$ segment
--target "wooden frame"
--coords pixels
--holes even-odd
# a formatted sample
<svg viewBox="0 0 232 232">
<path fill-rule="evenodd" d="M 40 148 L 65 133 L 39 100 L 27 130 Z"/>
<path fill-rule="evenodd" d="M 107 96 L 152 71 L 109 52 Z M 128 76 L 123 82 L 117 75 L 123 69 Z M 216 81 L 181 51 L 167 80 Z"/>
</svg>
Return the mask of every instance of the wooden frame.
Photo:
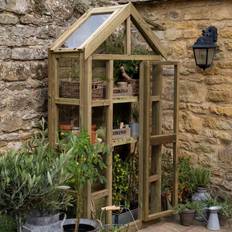
<svg viewBox="0 0 232 232">
<path fill-rule="evenodd" d="M 106 199 L 106 205 L 112 205 L 112 157 L 114 147 L 127 144 L 139 143 L 139 192 L 138 196 L 139 206 L 139 213 L 137 224 L 141 227 L 143 221 L 148 221 L 168 215 L 174 211 L 170 210 L 160 213 L 160 187 L 161 183 L 160 158 L 162 144 L 170 143 L 174 143 L 174 184 L 173 204 L 177 204 L 178 177 L 177 173 L 178 141 L 178 111 L 179 103 L 178 62 L 162 61 L 165 56 L 165 50 L 161 45 L 158 39 L 150 29 L 131 3 L 124 5 L 92 9 L 85 14 L 55 41 L 49 50 L 49 66 L 48 114 L 49 140 L 52 147 L 56 146 L 56 137 L 58 129 L 59 111 L 59 106 L 79 106 L 80 126 L 91 135 L 92 115 L 92 107 L 104 107 L 106 110 L 106 144 L 109 146 L 110 154 L 107 158 L 106 183 L 104 189 L 93 191 L 90 184 L 86 185 L 85 204 L 85 216 L 90 217 L 91 215 L 90 207 L 92 200 Z M 174 87 L 174 130 L 173 134 L 161 135 L 161 110 L 162 98 L 161 94 L 162 86 L 162 79 L 157 71 L 158 82 L 157 87 L 158 93 L 152 97 L 149 91 L 151 84 L 151 65 L 155 65 L 160 68 L 164 65 L 174 65 L 175 69 L 174 78 L 175 82 Z M 113 120 L 113 105 L 121 103 L 135 103 L 139 104 L 139 138 L 125 142 L 115 142 L 112 140 Z M 114 62 L 120 60 L 135 60 L 140 61 L 139 96 L 126 96 L 118 98 L 113 98 L 113 74 Z M 59 73 L 58 62 L 60 58 L 64 59 L 74 58 L 78 58 L 80 68 L 79 72 L 80 80 L 80 99 L 59 97 Z M 95 33 L 83 43 L 82 47 L 73 49 L 61 48 L 61 46 L 68 37 L 92 14 L 106 13 L 104 12 L 113 12 L 109 19 L 104 22 Z M 124 21 L 126 26 L 124 49 L 124 54 L 93 54 L 99 45 Z M 103 99 L 92 99 L 92 80 L 94 75 L 92 68 L 94 61 L 100 61 L 105 62 L 107 83 L 106 88 L 106 97 Z M 156 55 L 131 55 L 131 22 L 133 22 L 146 41 L 156 53 Z M 151 160 L 154 164 L 153 168 L 159 171 L 150 175 L 148 165 L 151 145 L 157 147 L 155 154 Z M 150 119 L 150 111 L 153 103 L 158 105 L 156 114 Z M 112 219 L 111 212 L 107 212 L 106 219 L 107 223 L 111 223 Z M 151 130 L 151 123 L 155 124 L 157 129 L 155 134 Z M 155 200 L 152 204 L 148 201 L 150 192 Z M 156 188 L 150 187 L 153 183 L 157 184 Z M 148 212 L 151 207 L 154 213 Z M 133 225 L 129 231 L 133 231 Z"/>
<path fill-rule="evenodd" d="M 173 166 L 174 176 L 173 181 L 172 202 L 173 208 L 178 202 L 178 172 L 177 168 L 178 158 L 178 123 L 179 101 L 179 93 L 178 62 L 159 62 L 145 62 L 145 88 L 149 90 L 144 95 L 144 107 L 149 110 L 145 110 L 144 123 L 144 155 L 144 189 L 143 194 L 144 204 L 143 221 L 150 221 L 155 219 L 173 214 L 174 210 L 161 211 L 160 199 L 161 193 L 161 154 L 162 145 L 170 143 L 173 144 Z M 162 100 L 161 102 L 162 84 L 163 80 L 160 74 L 161 67 L 166 65 L 172 65 L 174 68 L 174 97 L 173 101 L 174 103 L 173 126 L 173 134 L 161 134 L 161 127 L 162 123 L 161 108 Z M 156 66 L 157 70 L 155 74 L 156 82 L 156 89 L 155 93 L 151 94 L 151 78 L 152 76 L 151 69 L 152 64 Z M 155 173 L 148 174 L 150 169 L 149 164 L 151 161 L 151 171 L 155 169 Z M 153 202 L 149 203 L 149 199 L 154 199 Z M 157 105 L 155 109 L 153 106 L 154 102 Z M 159 96 L 155 98 L 154 94 Z M 149 130 L 152 126 L 153 130 Z M 149 112 L 151 108 L 152 112 Z"/>
<path fill-rule="evenodd" d="M 54 51 L 66 51 L 70 52 L 77 49 L 84 52 L 86 59 L 100 46 L 102 42 L 110 36 L 119 25 L 126 21 L 126 26 L 127 36 L 126 40 L 127 40 L 125 49 L 127 54 L 130 55 L 130 35 L 129 31 L 130 27 L 130 17 L 133 22 L 143 36 L 145 40 L 151 47 L 155 51 L 159 54 L 166 58 L 166 52 L 165 50 L 159 41 L 158 37 L 155 35 L 137 11 L 133 4 L 129 3 L 124 5 L 112 7 L 96 8 L 91 10 L 86 13 L 66 31 L 61 35 L 59 39 L 56 40 L 49 50 Z M 91 14 L 101 13 L 105 13 L 108 12 L 113 12 L 111 16 L 83 43 L 79 48 L 70 49 L 64 48 L 60 48 L 65 41 L 83 22 L 89 18 Z"/>
</svg>

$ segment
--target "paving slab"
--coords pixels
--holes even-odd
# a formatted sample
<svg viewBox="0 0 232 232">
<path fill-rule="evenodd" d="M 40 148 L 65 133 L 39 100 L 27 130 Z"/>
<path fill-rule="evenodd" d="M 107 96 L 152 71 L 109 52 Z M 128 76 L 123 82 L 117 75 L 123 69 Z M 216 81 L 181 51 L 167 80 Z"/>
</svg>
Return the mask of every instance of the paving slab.
<svg viewBox="0 0 232 232">
<path fill-rule="evenodd" d="M 154 224 L 146 227 L 139 231 L 142 232 L 208 232 L 211 230 L 209 230 L 203 225 L 184 226 L 183 226 L 175 222 L 160 222 L 155 224 Z M 232 232 L 232 229 L 230 228 L 222 228 L 219 232 Z"/>
</svg>

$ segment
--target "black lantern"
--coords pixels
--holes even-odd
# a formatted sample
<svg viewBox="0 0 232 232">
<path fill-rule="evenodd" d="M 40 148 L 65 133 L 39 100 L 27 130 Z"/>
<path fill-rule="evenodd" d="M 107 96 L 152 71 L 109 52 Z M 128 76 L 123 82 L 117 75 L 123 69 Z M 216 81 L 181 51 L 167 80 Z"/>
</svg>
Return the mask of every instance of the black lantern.
<svg viewBox="0 0 232 232">
<path fill-rule="evenodd" d="M 202 31 L 202 36 L 198 38 L 193 47 L 194 56 L 197 67 L 198 66 L 204 70 L 209 67 L 211 66 L 215 53 L 217 45 L 216 46 L 217 38 L 217 28 L 213 26 L 211 26 L 207 28 L 208 29 Z"/>
</svg>

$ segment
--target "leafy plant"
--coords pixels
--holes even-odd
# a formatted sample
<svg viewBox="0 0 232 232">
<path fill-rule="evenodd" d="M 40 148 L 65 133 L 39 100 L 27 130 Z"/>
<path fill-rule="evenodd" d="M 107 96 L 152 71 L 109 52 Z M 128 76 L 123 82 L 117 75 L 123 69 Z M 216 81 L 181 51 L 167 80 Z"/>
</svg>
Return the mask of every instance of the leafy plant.
<svg viewBox="0 0 232 232">
<path fill-rule="evenodd" d="M 206 207 L 216 206 L 220 206 L 221 207 L 220 214 L 226 217 L 227 218 L 232 218 L 232 202 L 227 198 L 224 200 L 219 200 L 216 198 L 210 198 L 205 201 L 204 200 L 204 205 L 205 203 Z"/>
<path fill-rule="evenodd" d="M 201 202 L 194 201 L 190 202 L 192 201 L 188 201 L 184 204 L 182 203 L 177 205 L 175 209 L 176 211 L 176 213 L 180 214 L 187 210 L 194 210 L 198 215 L 202 215 L 203 210 L 203 206 Z"/>
<path fill-rule="evenodd" d="M 77 232 L 79 227 L 80 219 L 82 213 L 84 198 L 83 194 L 86 187 L 89 182 L 92 183 L 95 181 L 99 181 L 104 184 L 105 178 L 101 173 L 105 170 L 106 166 L 105 161 L 105 157 L 104 157 L 107 153 L 107 148 L 102 144 L 92 144 L 87 133 L 82 131 L 81 131 L 80 135 L 76 136 L 72 134 L 67 134 L 63 141 L 61 141 L 61 148 L 64 154 L 69 157 L 69 162 L 66 166 L 67 173 L 71 176 L 68 182 L 72 188 L 73 191 L 76 196 L 76 219 L 77 217 L 75 228 L 75 232 Z"/>
<path fill-rule="evenodd" d="M 128 189 L 129 189 L 128 180 L 129 166 L 127 162 L 122 161 L 119 154 L 114 154 L 113 157 L 113 181 L 112 185 L 113 191 L 112 189 L 113 194 L 112 199 L 113 197 L 113 204 L 118 205 L 124 205 L 128 206 L 129 204 L 127 197 Z"/>
<path fill-rule="evenodd" d="M 28 145 L 17 151 L 10 150 L 5 153 L 0 155 L 0 171 L 1 175 L 0 188 L 0 209 L 3 213 L 7 213 L 20 220 L 21 216 L 23 216 L 34 210 L 38 213 L 43 215 L 52 213 L 58 210 L 65 209 L 68 204 L 69 206 L 70 198 L 67 194 L 63 193 L 58 189 L 69 178 L 64 172 L 63 168 L 66 164 L 68 158 L 63 155 L 59 155 L 49 147 L 46 137 L 46 133 L 45 129 L 41 129 L 27 144 Z"/>
<path fill-rule="evenodd" d="M 123 160 L 120 156 L 119 154 L 114 154 L 113 157 L 113 181 L 112 185 L 113 191 L 112 189 L 113 195 L 113 204 L 126 206 L 128 208 L 132 207 L 131 203 L 132 204 L 136 204 L 137 200 L 138 192 L 138 174 L 137 176 L 138 165 L 137 158 L 135 154 L 132 154 L 128 155 L 127 159 Z"/>
<path fill-rule="evenodd" d="M 196 167 L 191 170 L 191 175 L 190 173 L 195 188 L 199 187 L 207 187 L 210 182 L 210 178 L 211 174 L 209 169 L 202 167 Z M 195 190 L 197 189 L 193 189 Z"/>
<path fill-rule="evenodd" d="M 179 201 L 183 203 L 187 201 L 190 197 L 191 193 L 192 193 L 194 188 L 194 184 L 192 180 L 191 174 L 192 168 L 190 161 L 190 157 L 180 157 L 179 160 L 178 168 L 179 172 L 178 178 L 179 182 Z"/>
<path fill-rule="evenodd" d="M 16 224 L 14 219 L 10 216 L 6 214 L 0 214 L 0 232 L 15 232 L 16 230 Z"/>
</svg>

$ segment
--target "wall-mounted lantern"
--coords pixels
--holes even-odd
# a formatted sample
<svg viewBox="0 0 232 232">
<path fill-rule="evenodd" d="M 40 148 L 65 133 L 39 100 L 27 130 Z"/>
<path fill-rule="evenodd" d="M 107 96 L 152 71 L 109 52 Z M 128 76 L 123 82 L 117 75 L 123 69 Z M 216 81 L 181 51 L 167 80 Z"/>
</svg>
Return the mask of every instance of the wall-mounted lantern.
<svg viewBox="0 0 232 232">
<path fill-rule="evenodd" d="M 194 44 L 192 48 L 193 48 L 194 56 L 197 67 L 198 66 L 204 70 L 209 67 L 211 66 L 215 53 L 217 45 L 216 43 L 217 41 L 217 28 L 213 26 L 211 26 L 204 30 L 202 32 L 202 36 L 200 36 Z"/>
</svg>

